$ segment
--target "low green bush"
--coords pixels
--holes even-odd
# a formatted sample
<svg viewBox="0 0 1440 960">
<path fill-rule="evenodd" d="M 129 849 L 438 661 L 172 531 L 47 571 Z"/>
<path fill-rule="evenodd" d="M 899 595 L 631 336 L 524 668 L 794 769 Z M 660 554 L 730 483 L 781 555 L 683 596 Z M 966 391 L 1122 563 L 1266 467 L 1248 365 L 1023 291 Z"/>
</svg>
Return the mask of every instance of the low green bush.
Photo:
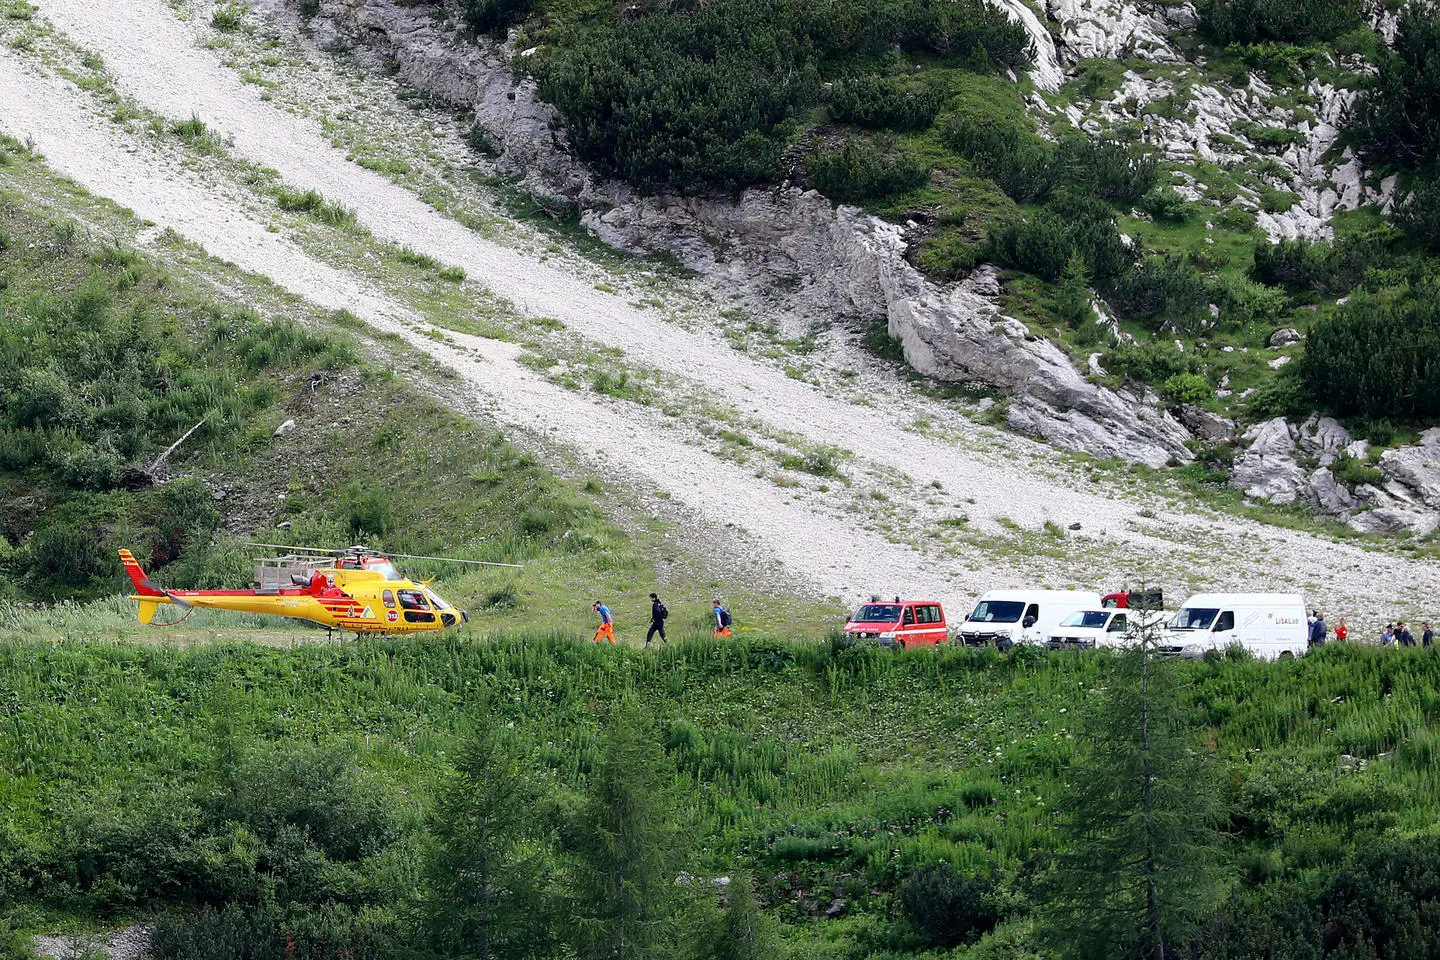
<svg viewBox="0 0 1440 960">
<path fill-rule="evenodd" d="M 948 862 L 939 861 L 919 867 L 901 882 L 896 890 L 896 898 L 905 917 L 931 944 L 942 947 L 953 947 L 992 930 L 1002 920 L 995 898 L 995 883 L 986 876 L 963 877 Z"/>
<path fill-rule="evenodd" d="M 1379 296 L 1362 291 L 1354 295 L 1343 307 L 1316 320 L 1309 333 L 1300 367 L 1305 385 L 1314 395 L 1342 415 L 1413 418 L 1440 416 L 1440 279 L 1432 280 L 1417 288 Z"/>
<path fill-rule="evenodd" d="M 944 97 L 941 91 L 934 87 L 904 88 L 892 81 L 872 74 L 838 80 L 832 86 L 827 99 L 828 112 L 835 121 L 873 129 L 924 130 L 932 125 L 942 105 Z"/>
<path fill-rule="evenodd" d="M 806 168 L 817 189 L 828 197 L 837 201 L 854 202 L 889 196 L 917 188 L 929 179 L 929 169 L 910 157 L 883 153 L 873 145 L 860 140 L 848 140 L 838 149 L 819 149 L 806 159 Z"/>
<path fill-rule="evenodd" d="M 1364 10 L 1361 0 L 1199 0 L 1196 6 L 1201 31 L 1220 44 L 1255 44 L 1269 42 L 1300 44 L 1334 39 L 1362 22 Z"/>
<path fill-rule="evenodd" d="M 1157 220 L 1173 222 L 1183 222 L 1193 214 L 1193 207 L 1185 197 L 1171 187 L 1158 187 L 1147 192 L 1141 200 L 1141 207 Z"/>
</svg>

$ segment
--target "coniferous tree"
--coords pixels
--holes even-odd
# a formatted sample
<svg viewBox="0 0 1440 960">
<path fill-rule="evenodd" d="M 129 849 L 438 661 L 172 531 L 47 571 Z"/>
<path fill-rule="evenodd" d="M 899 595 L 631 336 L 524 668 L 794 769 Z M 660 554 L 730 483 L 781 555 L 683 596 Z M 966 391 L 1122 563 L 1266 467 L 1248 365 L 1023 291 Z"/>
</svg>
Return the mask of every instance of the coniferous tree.
<svg viewBox="0 0 1440 960">
<path fill-rule="evenodd" d="M 478 720 L 430 823 L 431 842 L 424 861 L 422 894 L 418 908 L 421 930 L 437 956 L 470 960 L 510 960 L 547 956 L 552 945 L 551 925 L 555 905 L 545 882 L 548 860 L 537 812 L 538 793 L 529 774 L 519 763 L 519 750 L 513 737 L 486 715 Z"/>
<path fill-rule="evenodd" d="M 588 800 L 573 831 L 572 912 L 576 950 L 581 960 L 659 960 L 673 956 L 681 890 L 675 881 L 679 872 L 679 833 L 674 824 L 668 784 L 673 773 L 649 721 L 632 702 L 625 701 L 615 709 L 605 738 L 603 758 L 590 784 Z"/>
<path fill-rule="evenodd" d="M 727 891 L 727 903 L 720 918 L 714 941 L 713 960 L 770 960 L 775 954 L 775 939 L 768 920 L 760 911 L 748 876 L 738 873 L 733 875 Z"/>
<path fill-rule="evenodd" d="M 1083 960 L 1169 960 L 1188 956 L 1196 930 L 1219 894 L 1217 863 L 1222 812 L 1210 780 L 1206 760 L 1184 720 L 1174 663 L 1158 655 L 1159 630 L 1152 611 L 1132 610 L 1130 641 L 1118 656 L 1106 690 L 1087 716 L 1083 752 L 1068 779 L 1066 849 L 1058 856 L 1041 933 L 1058 954 Z"/>
</svg>

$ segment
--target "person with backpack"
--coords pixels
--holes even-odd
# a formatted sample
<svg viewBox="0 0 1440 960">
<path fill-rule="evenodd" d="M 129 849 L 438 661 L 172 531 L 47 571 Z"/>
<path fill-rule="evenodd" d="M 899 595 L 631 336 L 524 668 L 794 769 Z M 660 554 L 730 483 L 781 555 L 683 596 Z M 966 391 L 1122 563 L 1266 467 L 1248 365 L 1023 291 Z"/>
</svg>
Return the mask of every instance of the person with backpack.
<svg viewBox="0 0 1440 960">
<path fill-rule="evenodd" d="M 1432 644 L 1434 633 L 1428 622 L 1421 622 L 1422 631 L 1421 640 L 1421 646 L 1428 649 Z"/>
<path fill-rule="evenodd" d="M 716 599 L 712 601 L 716 625 L 713 636 L 727 638 L 731 636 L 732 614 Z"/>
<path fill-rule="evenodd" d="M 659 598 L 657 594 L 652 592 L 649 596 L 651 603 L 651 620 L 644 646 L 649 647 L 654 636 L 658 633 L 662 644 L 667 643 L 665 627 L 665 621 L 668 617 L 668 608 Z"/>
<path fill-rule="evenodd" d="M 600 600 L 596 600 L 592 608 L 600 618 L 600 624 L 592 642 L 599 644 L 603 639 L 607 639 L 612 646 L 616 643 L 613 618 L 608 607 L 602 604 Z"/>
<path fill-rule="evenodd" d="M 1328 627 L 1321 613 L 1315 609 L 1309 628 L 1308 646 L 1314 648 L 1325 644 L 1328 632 Z"/>
</svg>

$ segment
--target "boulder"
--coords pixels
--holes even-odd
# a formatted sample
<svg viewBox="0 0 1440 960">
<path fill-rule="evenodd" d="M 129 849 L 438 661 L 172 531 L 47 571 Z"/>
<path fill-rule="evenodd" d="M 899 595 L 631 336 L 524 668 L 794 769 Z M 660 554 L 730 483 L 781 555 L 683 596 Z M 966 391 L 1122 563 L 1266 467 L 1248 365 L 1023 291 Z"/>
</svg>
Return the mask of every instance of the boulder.
<svg viewBox="0 0 1440 960">
<path fill-rule="evenodd" d="M 1214 413 L 1194 404 L 1181 404 L 1175 410 L 1178 420 L 1196 437 L 1212 443 L 1223 443 L 1234 439 L 1236 432 L 1236 425 L 1234 421 Z"/>
<path fill-rule="evenodd" d="M 1322 466 L 1328 466 L 1334 463 L 1347 449 L 1352 442 L 1351 436 L 1339 422 L 1330 417 L 1313 415 L 1296 430 L 1296 438 L 1299 448 L 1309 455 L 1316 457 Z"/>
<path fill-rule="evenodd" d="M 295 429 L 297 425 L 295 419 L 287 419 L 276 428 L 273 435 L 277 437 L 283 436 L 289 432 Z"/>
<path fill-rule="evenodd" d="M 1440 510 L 1440 428 L 1432 428 L 1423 432 L 1419 444 L 1387 450 L 1379 457 L 1378 466 L 1390 480 L 1413 492 L 1414 499 L 1418 504 L 1431 510 Z"/>
<path fill-rule="evenodd" d="M 1296 447 L 1293 429 L 1282 416 L 1251 427 L 1241 438 L 1250 445 L 1236 458 L 1232 471 L 1230 485 L 1245 492 L 1247 497 L 1278 505 L 1288 504 L 1309 499 L 1311 494 L 1310 479 L 1294 458 Z"/>
<path fill-rule="evenodd" d="M 1273 348 L 1281 348 L 1301 341 L 1303 338 L 1299 331 L 1293 328 L 1281 328 L 1272 333 L 1268 341 L 1268 345 Z"/>
<path fill-rule="evenodd" d="M 1332 472 L 1328 467 L 1320 467 L 1311 474 L 1309 480 L 1310 495 L 1322 509 L 1335 514 L 1346 514 L 1355 507 L 1355 498 L 1345 487 L 1336 481 Z"/>
</svg>

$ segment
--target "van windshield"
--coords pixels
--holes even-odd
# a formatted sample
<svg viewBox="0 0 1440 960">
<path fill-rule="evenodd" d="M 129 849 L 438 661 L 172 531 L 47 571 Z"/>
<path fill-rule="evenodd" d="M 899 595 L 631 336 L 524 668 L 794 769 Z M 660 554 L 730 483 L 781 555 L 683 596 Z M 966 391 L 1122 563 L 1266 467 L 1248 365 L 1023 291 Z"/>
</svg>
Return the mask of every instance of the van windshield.
<svg viewBox="0 0 1440 960">
<path fill-rule="evenodd" d="M 1219 612 L 1218 608 L 1183 608 L 1169 623 L 1168 628 L 1178 630 L 1208 630 Z"/>
<path fill-rule="evenodd" d="M 1067 617 L 1060 626 L 1090 628 L 1101 628 L 1105 626 L 1110 615 L 1109 611 L 1078 611 Z"/>
<path fill-rule="evenodd" d="M 879 622 L 892 623 L 899 620 L 901 613 L 901 604 L 866 604 L 861 607 L 852 618 L 852 622 L 865 622 L 872 623 Z"/>
<path fill-rule="evenodd" d="M 989 622 L 1010 623 L 1019 622 L 1025 605 L 1022 601 L 982 601 L 976 606 L 969 619 L 974 622 Z"/>
</svg>

